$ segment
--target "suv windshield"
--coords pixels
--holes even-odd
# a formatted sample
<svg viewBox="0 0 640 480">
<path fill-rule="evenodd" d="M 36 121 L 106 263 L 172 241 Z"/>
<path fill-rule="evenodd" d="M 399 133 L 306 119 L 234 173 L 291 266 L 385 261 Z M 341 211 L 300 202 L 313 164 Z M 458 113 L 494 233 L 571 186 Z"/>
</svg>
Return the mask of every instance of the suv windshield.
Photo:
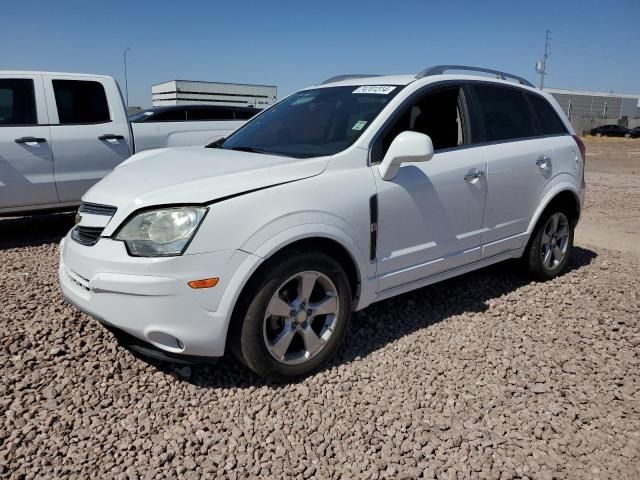
<svg viewBox="0 0 640 480">
<path fill-rule="evenodd" d="M 223 148 L 281 155 L 303 158 L 332 155 L 345 149 L 355 142 L 389 101 L 401 90 L 402 86 L 382 85 L 373 85 L 359 86 L 355 85 L 305 90 L 294 94 L 263 113 L 237 131 L 221 144 L 211 146 Z"/>
</svg>

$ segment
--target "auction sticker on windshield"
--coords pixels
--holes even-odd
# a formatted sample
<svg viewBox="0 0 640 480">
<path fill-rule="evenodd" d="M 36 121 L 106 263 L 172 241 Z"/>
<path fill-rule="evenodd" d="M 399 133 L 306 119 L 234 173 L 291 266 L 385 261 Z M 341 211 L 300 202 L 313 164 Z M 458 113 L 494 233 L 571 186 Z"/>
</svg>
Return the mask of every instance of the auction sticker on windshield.
<svg viewBox="0 0 640 480">
<path fill-rule="evenodd" d="M 356 89 L 351 93 L 358 94 L 379 94 L 386 95 L 396 89 L 396 86 L 384 86 L 369 85 L 365 86 L 361 86 Z"/>
</svg>

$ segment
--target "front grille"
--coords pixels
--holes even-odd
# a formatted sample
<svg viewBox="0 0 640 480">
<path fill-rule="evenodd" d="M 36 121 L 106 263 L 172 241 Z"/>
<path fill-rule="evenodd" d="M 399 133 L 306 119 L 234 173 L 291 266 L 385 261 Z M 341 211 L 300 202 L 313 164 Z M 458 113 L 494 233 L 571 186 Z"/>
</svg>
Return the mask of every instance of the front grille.
<svg viewBox="0 0 640 480">
<path fill-rule="evenodd" d="M 79 209 L 79 213 L 84 213 L 96 215 L 113 216 L 116 212 L 117 208 L 113 206 L 82 202 Z"/>
<path fill-rule="evenodd" d="M 71 235 L 72 239 L 81 244 L 88 246 L 92 246 L 96 244 L 100 237 L 100 236 L 104 229 L 104 227 L 90 227 L 77 225 L 72 231 Z"/>
</svg>

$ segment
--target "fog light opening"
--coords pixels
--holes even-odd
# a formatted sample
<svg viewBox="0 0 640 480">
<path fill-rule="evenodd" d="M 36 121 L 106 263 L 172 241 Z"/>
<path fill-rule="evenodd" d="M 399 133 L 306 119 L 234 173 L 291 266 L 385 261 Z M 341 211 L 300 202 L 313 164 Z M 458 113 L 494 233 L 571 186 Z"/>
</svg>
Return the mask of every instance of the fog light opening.
<svg viewBox="0 0 640 480">
<path fill-rule="evenodd" d="M 173 352 L 178 353 L 182 352 L 185 348 L 184 344 L 181 340 L 174 336 L 165 332 L 157 331 L 150 331 L 146 336 L 149 341 L 159 347 L 165 350 Z"/>
</svg>

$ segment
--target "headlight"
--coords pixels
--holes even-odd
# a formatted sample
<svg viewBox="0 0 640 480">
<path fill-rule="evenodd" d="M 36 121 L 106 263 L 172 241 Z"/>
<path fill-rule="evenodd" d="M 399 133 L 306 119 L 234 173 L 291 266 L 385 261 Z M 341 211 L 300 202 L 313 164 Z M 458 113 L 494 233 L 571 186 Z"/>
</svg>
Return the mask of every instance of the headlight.
<svg viewBox="0 0 640 480">
<path fill-rule="evenodd" d="M 177 207 L 173 208 L 165 208 L 143 212 L 138 214 L 129 220 L 118 232 L 114 238 L 125 242 L 131 255 L 148 257 L 181 255 L 197 229 L 208 209 L 204 207 Z"/>
</svg>

